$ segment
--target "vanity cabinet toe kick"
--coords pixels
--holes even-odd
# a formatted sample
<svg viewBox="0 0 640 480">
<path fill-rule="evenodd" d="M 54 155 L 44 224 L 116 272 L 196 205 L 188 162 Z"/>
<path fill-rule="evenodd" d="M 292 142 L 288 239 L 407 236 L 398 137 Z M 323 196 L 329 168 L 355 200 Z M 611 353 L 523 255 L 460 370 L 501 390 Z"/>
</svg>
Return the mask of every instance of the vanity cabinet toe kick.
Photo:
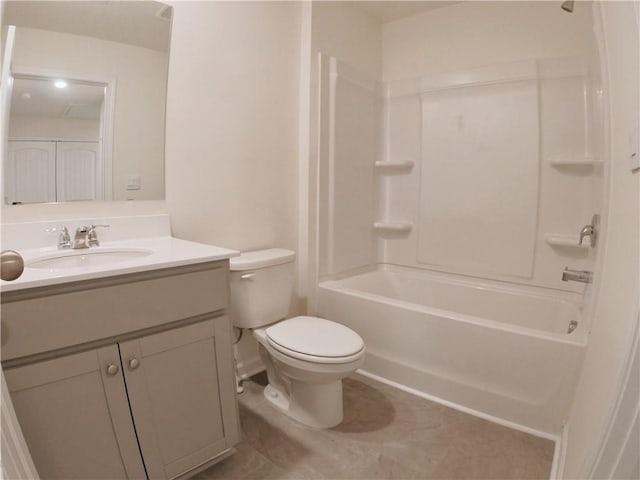
<svg viewBox="0 0 640 480">
<path fill-rule="evenodd" d="M 28 446 L 41 478 L 147 478 L 170 479 L 188 477 L 229 455 L 241 437 L 236 399 L 230 322 L 228 318 L 228 264 L 227 260 L 11 292 L 2 295 L 2 365 L 16 413 Z"/>
</svg>

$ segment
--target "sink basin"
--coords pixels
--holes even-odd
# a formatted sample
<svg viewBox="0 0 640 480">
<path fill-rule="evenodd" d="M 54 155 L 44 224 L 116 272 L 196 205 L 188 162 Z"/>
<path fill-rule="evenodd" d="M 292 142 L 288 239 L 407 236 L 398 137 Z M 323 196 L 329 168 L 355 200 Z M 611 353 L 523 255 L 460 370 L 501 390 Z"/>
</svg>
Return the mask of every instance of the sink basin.
<svg viewBox="0 0 640 480">
<path fill-rule="evenodd" d="M 98 266 L 116 263 L 147 256 L 153 254 L 152 250 L 143 249 L 112 248 L 112 249 L 88 250 L 72 250 L 35 258 L 26 262 L 26 268 L 57 269 L 78 268 Z"/>
</svg>

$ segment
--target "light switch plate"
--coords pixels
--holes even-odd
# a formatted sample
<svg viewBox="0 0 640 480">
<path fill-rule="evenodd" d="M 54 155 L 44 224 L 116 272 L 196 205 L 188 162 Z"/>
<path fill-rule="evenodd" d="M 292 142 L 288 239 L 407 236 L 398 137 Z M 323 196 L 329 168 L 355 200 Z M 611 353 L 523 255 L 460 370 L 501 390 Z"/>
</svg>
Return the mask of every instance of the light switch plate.
<svg viewBox="0 0 640 480">
<path fill-rule="evenodd" d="M 141 178 L 139 174 L 128 174 L 126 177 L 126 191 L 140 190 L 141 188 Z"/>
</svg>

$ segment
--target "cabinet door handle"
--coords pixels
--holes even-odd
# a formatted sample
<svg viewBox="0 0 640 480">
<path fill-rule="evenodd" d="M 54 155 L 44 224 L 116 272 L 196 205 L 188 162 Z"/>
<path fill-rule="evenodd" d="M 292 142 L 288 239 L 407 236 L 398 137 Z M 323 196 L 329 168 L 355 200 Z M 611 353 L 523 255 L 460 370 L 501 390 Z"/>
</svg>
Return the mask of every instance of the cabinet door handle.
<svg viewBox="0 0 640 480">
<path fill-rule="evenodd" d="M 133 357 L 135 358 L 131 358 L 128 363 L 128 366 L 130 370 L 134 370 L 138 368 L 140 364 L 140 362 L 137 358 Z"/>
<path fill-rule="evenodd" d="M 110 363 L 112 364 L 108 364 L 106 368 L 106 372 L 108 376 L 114 376 L 119 372 L 119 368 L 116 364 Z"/>
</svg>

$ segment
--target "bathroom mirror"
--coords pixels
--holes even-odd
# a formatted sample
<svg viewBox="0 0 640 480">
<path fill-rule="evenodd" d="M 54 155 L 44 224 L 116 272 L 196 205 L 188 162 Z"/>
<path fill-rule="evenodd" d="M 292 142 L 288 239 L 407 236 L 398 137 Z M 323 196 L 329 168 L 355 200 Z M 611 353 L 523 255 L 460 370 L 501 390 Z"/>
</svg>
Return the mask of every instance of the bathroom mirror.
<svg viewBox="0 0 640 480">
<path fill-rule="evenodd" d="M 10 101 L 7 134 L 4 139 L 6 156 L 2 164 L 4 179 L 4 204 L 13 205 L 32 203 L 99 200 L 155 200 L 164 198 L 164 142 L 166 91 L 172 8 L 156 1 L 129 1 L 107 2 L 83 1 L 6 1 L 2 30 L 5 35 L 9 24 L 16 27 L 11 66 L 13 85 Z"/>
</svg>

